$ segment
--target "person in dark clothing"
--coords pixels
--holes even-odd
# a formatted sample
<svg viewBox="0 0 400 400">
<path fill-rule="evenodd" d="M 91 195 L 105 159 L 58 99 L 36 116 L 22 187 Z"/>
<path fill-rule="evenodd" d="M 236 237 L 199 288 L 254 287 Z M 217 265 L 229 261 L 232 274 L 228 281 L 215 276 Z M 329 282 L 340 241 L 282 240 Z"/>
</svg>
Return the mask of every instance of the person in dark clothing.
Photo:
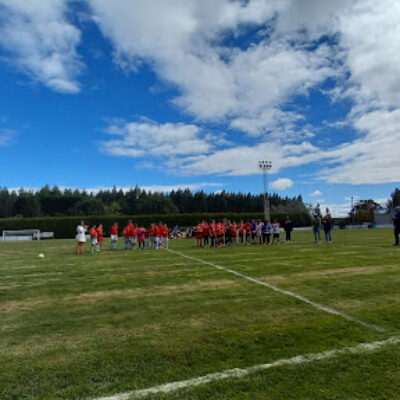
<svg viewBox="0 0 400 400">
<path fill-rule="evenodd" d="M 322 222 L 323 228 L 325 235 L 325 239 L 327 243 L 331 243 L 332 242 L 332 238 L 331 233 L 332 223 L 331 216 L 329 212 L 329 210 L 327 207 L 326 211 L 326 215 L 323 217 Z"/>
<path fill-rule="evenodd" d="M 291 241 L 291 233 L 293 229 L 293 223 L 289 216 L 290 215 L 287 215 L 283 226 L 285 231 L 285 241 L 286 243 L 290 243 Z"/>
<path fill-rule="evenodd" d="M 399 206 L 395 208 L 396 212 L 395 216 L 393 218 L 394 231 L 395 241 L 394 245 L 397 246 L 399 246 L 400 225 L 400 206 Z"/>
</svg>

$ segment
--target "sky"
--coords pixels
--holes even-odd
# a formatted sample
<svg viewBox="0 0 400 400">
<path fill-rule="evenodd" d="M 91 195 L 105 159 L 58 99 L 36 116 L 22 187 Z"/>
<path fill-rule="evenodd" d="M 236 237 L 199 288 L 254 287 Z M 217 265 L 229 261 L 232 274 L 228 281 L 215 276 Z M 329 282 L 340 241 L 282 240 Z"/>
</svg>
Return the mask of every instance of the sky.
<svg viewBox="0 0 400 400">
<path fill-rule="evenodd" d="M 96 190 L 115 186 L 126 188 L 138 185 L 149 190 L 167 191 L 181 187 L 212 192 L 223 190 L 259 193 L 263 191 L 262 179 L 258 165 L 259 160 L 273 161 L 268 175 L 269 190 L 284 196 L 302 195 L 306 202 L 330 207 L 334 215 L 346 215 L 350 208 L 350 199 L 373 199 L 383 203 L 400 183 L 399 145 L 400 107 L 400 2 L 395 0 L 167 0 L 0 0 L 0 187 L 33 189 L 46 185 Z"/>
</svg>

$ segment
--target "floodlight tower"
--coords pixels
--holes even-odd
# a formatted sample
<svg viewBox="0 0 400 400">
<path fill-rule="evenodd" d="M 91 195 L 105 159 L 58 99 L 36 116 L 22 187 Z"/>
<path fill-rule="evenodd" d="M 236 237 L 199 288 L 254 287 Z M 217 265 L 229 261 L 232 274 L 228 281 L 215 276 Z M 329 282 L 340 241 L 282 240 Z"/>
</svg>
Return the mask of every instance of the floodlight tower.
<svg viewBox="0 0 400 400">
<path fill-rule="evenodd" d="M 272 161 L 259 161 L 258 164 L 259 168 L 262 170 L 263 174 L 264 195 L 264 213 L 265 219 L 266 221 L 270 220 L 270 206 L 268 194 L 268 187 L 267 182 L 268 184 L 267 177 L 267 173 L 272 167 Z"/>
</svg>

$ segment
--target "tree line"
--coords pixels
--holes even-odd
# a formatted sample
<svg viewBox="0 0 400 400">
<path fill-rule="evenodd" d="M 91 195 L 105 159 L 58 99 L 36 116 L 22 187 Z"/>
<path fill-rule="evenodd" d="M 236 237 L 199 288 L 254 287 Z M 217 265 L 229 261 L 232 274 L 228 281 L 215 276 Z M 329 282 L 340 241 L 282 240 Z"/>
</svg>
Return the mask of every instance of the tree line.
<svg viewBox="0 0 400 400">
<path fill-rule="evenodd" d="M 22 189 L 15 191 L 11 191 L 6 188 L 0 189 L 0 218 L 17 217 L 65 216 L 110 215 L 163 214 L 184 213 L 208 213 L 229 212 L 242 213 L 263 212 L 264 200 L 262 194 L 240 193 L 235 193 L 223 191 L 216 193 L 192 192 L 188 189 L 172 191 L 168 193 L 146 191 L 137 187 L 127 191 L 115 188 L 108 190 L 101 190 L 96 193 L 79 190 L 66 189 L 62 190 L 56 186 L 52 187 L 46 186 L 36 191 L 29 191 Z M 271 212 L 308 212 L 301 195 L 293 197 L 281 197 L 275 193 L 270 196 Z"/>
</svg>

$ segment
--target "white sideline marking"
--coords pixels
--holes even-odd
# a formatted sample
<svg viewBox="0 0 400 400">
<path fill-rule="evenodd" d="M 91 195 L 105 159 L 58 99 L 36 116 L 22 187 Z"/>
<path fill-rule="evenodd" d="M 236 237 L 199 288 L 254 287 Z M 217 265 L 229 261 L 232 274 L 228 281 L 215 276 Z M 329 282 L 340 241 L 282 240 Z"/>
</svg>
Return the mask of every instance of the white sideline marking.
<svg viewBox="0 0 400 400">
<path fill-rule="evenodd" d="M 105 397 L 97 398 L 92 400 L 126 400 L 143 398 L 151 394 L 168 393 L 180 390 L 186 388 L 190 388 L 225 379 L 232 378 L 242 378 L 254 373 L 276 367 L 297 365 L 307 363 L 335 358 L 342 355 L 359 354 L 372 353 L 387 345 L 395 345 L 400 344 L 400 337 L 392 337 L 382 341 L 378 341 L 370 343 L 363 343 L 356 346 L 310 354 L 300 355 L 290 358 L 282 359 L 269 363 L 255 365 L 247 368 L 234 368 L 219 372 L 209 374 L 188 380 L 178 381 L 140 390 L 136 390 Z"/>
<path fill-rule="evenodd" d="M 273 285 L 248 276 L 240 273 L 236 271 L 204 260 L 189 256 L 183 253 L 178 252 L 173 250 L 168 250 L 171 252 L 181 255 L 181 256 L 213 267 L 230 273 L 250 281 L 257 284 L 267 287 L 277 292 L 293 297 L 310 305 L 316 308 L 326 312 L 334 315 L 339 316 L 347 320 L 361 325 L 380 332 L 384 332 L 385 329 L 376 325 L 368 323 L 343 313 L 332 308 L 315 302 L 307 298 L 290 291 L 278 288 L 278 287 Z"/>
</svg>

